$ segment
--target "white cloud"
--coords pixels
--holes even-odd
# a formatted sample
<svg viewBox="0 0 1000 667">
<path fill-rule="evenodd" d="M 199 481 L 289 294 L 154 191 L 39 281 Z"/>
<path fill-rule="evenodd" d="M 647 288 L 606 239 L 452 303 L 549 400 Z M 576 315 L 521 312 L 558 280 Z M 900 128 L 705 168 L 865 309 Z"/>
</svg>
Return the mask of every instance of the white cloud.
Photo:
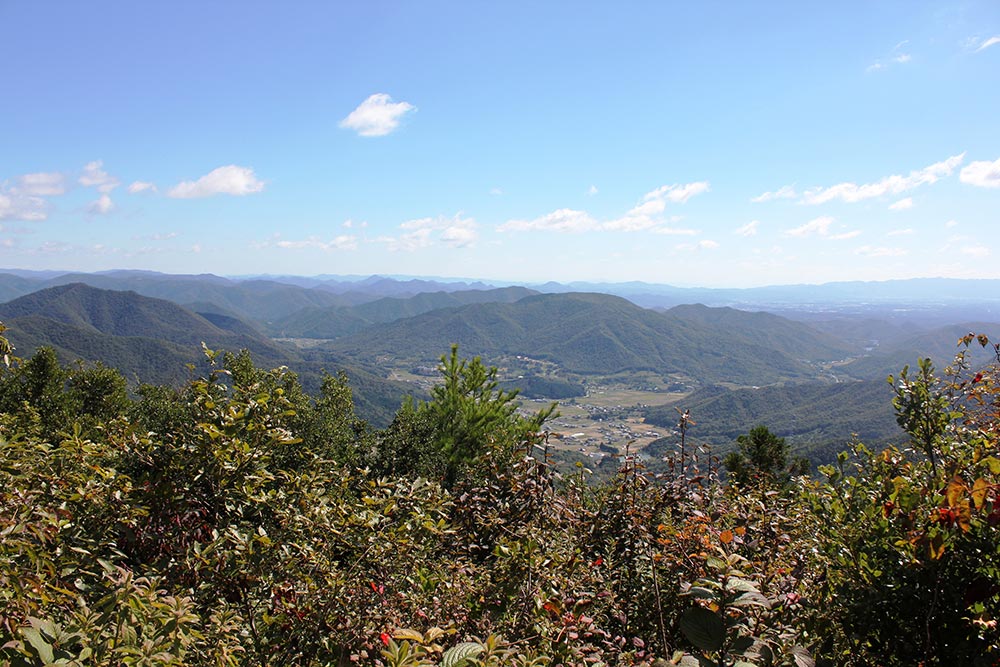
<svg viewBox="0 0 1000 667">
<path fill-rule="evenodd" d="M 1000 158 L 993 162 L 983 161 L 979 161 L 973 162 L 961 170 L 960 176 L 960 180 L 965 183 L 979 187 L 994 188 L 1000 187 Z"/>
<path fill-rule="evenodd" d="M 878 257 L 895 257 L 907 255 L 907 250 L 900 248 L 879 247 L 867 246 L 868 245 L 858 248 L 854 253 L 861 256 L 877 258 Z"/>
<path fill-rule="evenodd" d="M 652 233 L 663 235 L 686 235 L 688 236 L 697 234 L 699 230 L 682 228 L 675 228 L 667 226 L 661 226 L 650 229 Z"/>
<path fill-rule="evenodd" d="M 10 190 L 14 193 L 30 197 L 37 196 L 55 196 L 65 194 L 65 176 L 60 173 L 33 173 L 19 176 L 15 187 Z"/>
<path fill-rule="evenodd" d="M 945 227 L 948 228 L 952 228 L 958 225 L 958 221 L 952 219 L 945 222 Z"/>
<path fill-rule="evenodd" d="M 681 185 L 677 184 L 662 186 L 644 195 L 642 202 L 630 210 L 620 218 L 606 222 L 602 227 L 607 230 L 616 231 L 638 231 L 660 227 L 665 221 L 659 217 L 664 211 L 668 202 L 673 203 L 684 203 L 693 196 L 709 191 L 709 184 L 705 182 L 695 182 Z M 670 228 L 662 228 L 664 233 L 695 234 L 695 230 L 670 230 Z"/>
<path fill-rule="evenodd" d="M 89 214 L 96 215 L 104 215 L 109 213 L 116 208 L 108 193 L 104 193 L 95 201 L 90 204 L 87 210 Z"/>
<path fill-rule="evenodd" d="M 698 230 L 671 227 L 668 223 L 675 223 L 681 220 L 680 216 L 663 217 L 668 203 L 684 203 L 693 196 L 709 191 L 709 185 L 706 181 L 684 184 L 665 185 L 646 193 L 640 202 L 621 217 L 600 223 L 585 211 L 564 208 L 531 220 L 512 219 L 498 226 L 496 231 L 534 231 L 579 232 L 597 230 L 627 232 L 646 230 L 661 234 L 674 235 L 694 235 Z"/>
<path fill-rule="evenodd" d="M 984 40 L 976 49 L 977 52 L 982 51 L 990 47 L 1000 43 L 1000 35 L 996 35 Z"/>
<path fill-rule="evenodd" d="M 592 230 L 598 227 L 597 223 L 587 212 L 569 209 L 561 209 L 532 220 L 510 220 L 502 224 L 497 228 L 499 232 L 518 231 L 544 231 L 567 232 L 579 232 Z"/>
<path fill-rule="evenodd" d="M 842 233 L 828 236 L 829 240 L 847 240 L 858 236 L 862 233 L 859 229 L 846 232 Z"/>
<path fill-rule="evenodd" d="M 405 102 L 393 103 L 389 95 L 382 93 L 378 93 L 370 96 L 340 122 L 340 127 L 356 131 L 360 136 L 371 137 L 387 135 L 396 130 L 402 117 L 407 113 L 416 109 L 413 105 Z"/>
<path fill-rule="evenodd" d="M 767 192 L 751 199 L 751 202 L 756 203 L 761 203 L 779 199 L 795 199 L 798 195 L 794 187 L 795 186 L 784 186 L 775 191 Z"/>
<path fill-rule="evenodd" d="M 395 252 L 400 251 L 411 252 L 418 249 L 430 246 L 432 230 L 428 228 L 423 228 L 396 237 L 388 236 L 381 236 L 376 239 L 377 242 L 385 243 L 390 251 Z"/>
<path fill-rule="evenodd" d="M 796 228 L 790 229 L 785 232 L 785 236 L 798 237 L 806 237 L 814 235 L 825 236 L 828 234 L 829 228 L 835 219 L 829 216 L 823 216 L 814 219 Z"/>
<path fill-rule="evenodd" d="M 478 233 L 476 229 L 476 224 L 472 219 L 464 220 L 455 219 L 452 224 L 442 230 L 440 234 L 441 241 L 454 248 L 470 247 L 474 244 L 478 237 Z"/>
<path fill-rule="evenodd" d="M 587 195 L 589 196 L 593 196 L 597 194 L 598 194 L 599 190 L 598 189 L 595 185 L 590 185 L 588 189 L 587 190 Z"/>
<path fill-rule="evenodd" d="M 753 220 L 735 230 L 735 234 L 746 237 L 753 236 L 757 234 L 759 226 L 759 220 Z"/>
<path fill-rule="evenodd" d="M 891 237 L 896 236 L 912 235 L 915 231 L 911 228 L 904 228 L 902 229 L 891 230 L 885 235 Z"/>
<path fill-rule="evenodd" d="M 989 256 L 991 252 L 990 248 L 982 245 L 976 245 L 972 246 L 965 246 L 960 249 L 960 252 L 969 256 L 981 258 Z"/>
<path fill-rule="evenodd" d="M 965 152 L 918 170 L 911 171 L 908 176 L 896 175 L 888 176 L 876 182 L 859 185 L 847 182 L 824 188 L 815 188 L 805 192 L 800 201 L 805 204 L 822 204 L 838 199 L 849 203 L 853 203 L 890 194 L 897 195 L 922 185 L 932 184 L 952 173 L 964 159 Z"/>
<path fill-rule="evenodd" d="M 489 194 L 495 196 L 502 196 L 504 193 L 502 189 L 498 187 L 494 187 L 490 189 Z"/>
<path fill-rule="evenodd" d="M 643 197 L 644 201 L 658 201 L 667 200 L 674 203 L 684 203 L 693 196 L 709 191 L 710 187 L 708 182 L 702 181 L 679 185 L 681 184 L 664 185 L 648 193 Z"/>
<path fill-rule="evenodd" d="M 224 194 L 240 196 L 261 192 L 266 184 L 255 176 L 253 169 L 234 165 L 229 165 L 217 168 L 195 181 L 183 181 L 172 188 L 166 193 L 169 197 L 182 199 L 207 197 L 219 194 Z"/>
<path fill-rule="evenodd" d="M 157 188 L 154 183 L 149 182 L 135 181 L 129 185 L 127 190 L 131 194 L 135 194 L 145 192 L 157 192 Z"/>
<path fill-rule="evenodd" d="M 704 239 L 694 243 L 679 244 L 675 246 L 675 250 L 679 251 L 688 252 L 704 250 L 710 250 L 718 248 L 720 244 L 714 240 Z"/>
<path fill-rule="evenodd" d="M 471 247 L 478 239 L 478 225 L 474 219 L 462 217 L 461 212 L 452 217 L 440 216 L 409 220 L 400 224 L 398 228 L 409 231 L 396 237 L 382 236 L 375 240 L 385 243 L 391 251 L 411 251 L 432 245 L 436 236 L 439 241 L 454 248 Z"/>
<path fill-rule="evenodd" d="M 882 70 L 887 68 L 892 64 L 906 64 L 912 60 L 911 54 L 900 51 L 904 46 L 909 43 L 909 40 L 903 40 L 895 45 L 890 54 L 886 59 L 881 59 L 876 61 L 865 70 L 871 72 Z"/>
<path fill-rule="evenodd" d="M 895 202 L 888 207 L 888 208 L 895 211 L 911 209 L 913 206 L 913 199 L 908 197 Z"/>
<path fill-rule="evenodd" d="M 6 193 L 0 190 L 0 220 L 44 221 L 48 216 L 46 201 L 38 197 L 21 195 L 13 192 Z"/>
<path fill-rule="evenodd" d="M 108 194 L 120 185 L 120 181 L 118 178 L 111 176 L 103 170 L 103 161 L 97 160 L 89 163 L 84 167 L 83 171 L 78 180 L 78 183 L 86 187 L 95 187 L 99 192 Z"/>
<path fill-rule="evenodd" d="M 286 240 L 277 240 L 273 243 L 276 247 L 284 249 L 317 249 L 325 251 L 344 250 L 356 250 L 358 246 L 356 237 L 351 235 L 339 235 L 328 241 L 323 241 L 318 237 L 312 236 L 304 240 L 298 240 L 294 241 Z"/>
</svg>

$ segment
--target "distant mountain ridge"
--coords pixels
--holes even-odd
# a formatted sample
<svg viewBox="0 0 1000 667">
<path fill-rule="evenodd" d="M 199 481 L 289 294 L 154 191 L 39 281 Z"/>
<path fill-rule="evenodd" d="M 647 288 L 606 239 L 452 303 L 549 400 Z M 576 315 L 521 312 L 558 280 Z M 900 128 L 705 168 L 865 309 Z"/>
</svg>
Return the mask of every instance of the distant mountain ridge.
<svg viewBox="0 0 1000 667">
<path fill-rule="evenodd" d="M 359 414 L 378 423 L 385 423 L 392 417 L 405 395 L 414 393 L 414 387 L 388 381 L 359 366 L 342 363 L 330 354 L 302 356 L 297 350 L 283 347 L 254 331 L 252 327 L 228 315 L 209 313 L 205 317 L 166 300 L 143 296 L 134 292 L 106 290 L 79 283 L 71 283 L 37 291 L 0 305 L 0 318 L 9 329 L 5 334 L 15 346 L 19 355 L 29 355 L 40 346 L 51 346 L 66 360 L 99 361 L 119 369 L 132 382 L 178 384 L 189 378 L 188 363 L 203 370 L 202 341 L 211 348 L 235 352 L 245 349 L 250 351 L 256 363 L 264 367 L 289 366 L 298 373 L 309 391 L 318 391 L 321 368 L 334 373 L 343 369 L 351 379 Z"/>
<path fill-rule="evenodd" d="M 538 293 L 522 287 L 503 288 L 446 292 L 442 291 L 420 293 L 409 298 L 387 297 L 353 306 L 338 306 L 327 308 L 306 308 L 276 322 L 269 329 L 274 336 L 285 337 L 331 339 L 359 332 L 374 324 L 387 323 L 440 309 L 478 303 L 510 303 Z"/>
<path fill-rule="evenodd" d="M 640 307 L 620 297 L 602 294 L 571 293 L 530 295 L 513 303 L 489 303 L 442 309 L 392 323 L 370 327 L 361 333 L 332 342 L 329 349 L 360 358 L 390 355 L 435 359 L 441 350 L 456 342 L 464 354 L 489 358 L 504 354 L 521 354 L 555 362 L 568 372 L 584 374 L 614 373 L 629 370 L 651 370 L 662 373 L 679 373 L 701 382 L 734 380 L 764 384 L 792 377 L 805 378 L 815 373 L 811 366 L 775 347 L 761 343 L 757 332 L 744 332 L 743 317 L 756 321 L 753 315 L 732 310 L 725 329 L 669 313 L 657 313 Z M 840 358 L 846 349 L 831 343 L 828 336 L 813 331 L 811 339 L 808 327 L 787 322 L 787 326 L 797 327 L 802 347 L 812 342 L 811 358 Z"/>
</svg>

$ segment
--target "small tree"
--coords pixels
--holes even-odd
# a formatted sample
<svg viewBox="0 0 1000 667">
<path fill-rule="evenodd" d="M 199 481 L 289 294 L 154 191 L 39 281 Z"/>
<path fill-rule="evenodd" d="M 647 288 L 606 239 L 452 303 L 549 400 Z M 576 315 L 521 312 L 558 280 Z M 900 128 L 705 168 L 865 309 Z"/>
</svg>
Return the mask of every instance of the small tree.
<svg viewBox="0 0 1000 667">
<path fill-rule="evenodd" d="M 469 464 L 488 449 L 491 443 L 521 441 L 529 434 L 538 431 L 555 410 L 555 403 L 528 418 L 517 415 L 517 390 L 509 392 L 500 389 L 496 378 L 497 368 L 485 366 L 479 357 L 468 360 L 458 358 L 458 345 L 452 345 L 450 355 L 442 355 L 439 369 L 445 381 L 432 389 L 432 400 L 421 404 L 416 414 L 429 420 L 434 430 L 435 447 L 445 458 L 445 485 L 453 484 L 460 469 Z"/>
<path fill-rule="evenodd" d="M 745 485 L 753 483 L 784 484 L 794 475 L 805 474 L 808 470 L 808 461 L 801 457 L 796 457 L 789 463 L 789 449 L 784 439 L 773 434 L 766 426 L 758 425 L 747 434 L 737 436 L 738 451 L 731 452 L 724 461 L 730 480 L 735 483 Z"/>
</svg>

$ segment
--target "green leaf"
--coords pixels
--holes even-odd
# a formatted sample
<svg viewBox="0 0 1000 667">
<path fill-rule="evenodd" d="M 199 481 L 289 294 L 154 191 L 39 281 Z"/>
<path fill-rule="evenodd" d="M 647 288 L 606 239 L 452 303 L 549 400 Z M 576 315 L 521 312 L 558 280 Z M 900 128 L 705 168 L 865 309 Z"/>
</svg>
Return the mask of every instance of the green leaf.
<svg viewBox="0 0 1000 667">
<path fill-rule="evenodd" d="M 447 650 L 442 656 L 441 667 L 460 667 L 470 661 L 476 656 L 483 651 L 483 646 L 476 642 L 462 642 Z"/>
<path fill-rule="evenodd" d="M 718 615 L 703 607 L 695 606 L 685 610 L 680 619 L 680 628 L 685 637 L 697 648 L 707 651 L 718 651 L 722 647 L 725 637 L 725 626 L 723 621 Z"/>
<path fill-rule="evenodd" d="M 21 633 L 24 638 L 36 651 L 43 664 L 48 664 L 54 662 L 54 653 L 52 645 L 47 642 L 44 638 L 41 630 L 34 627 L 21 629 Z"/>
</svg>

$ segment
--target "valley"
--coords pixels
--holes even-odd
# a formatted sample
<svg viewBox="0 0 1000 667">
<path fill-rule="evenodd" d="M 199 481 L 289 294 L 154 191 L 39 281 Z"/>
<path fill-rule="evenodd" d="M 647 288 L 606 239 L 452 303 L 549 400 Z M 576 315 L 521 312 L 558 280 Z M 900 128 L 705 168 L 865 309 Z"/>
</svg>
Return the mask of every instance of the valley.
<svg viewBox="0 0 1000 667">
<path fill-rule="evenodd" d="M 380 278 L 363 280 L 245 279 L 125 271 L 100 274 L 31 275 L 0 272 L 0 293 L 11 298 L 0 309 L 15 346 L 26 354 L 46 344 L 66 360 L 99 361 L 120 369 L 134 386 L 144 383 L 181 383 L 205 369 L 201 345 L 228 351 L 247 349 L 259 364 L 292 368 L 308 391 L 316 392 L 325 373 L 345 373 L 350 380 L 359 414 L 376 426 L 387 426 L 406 395 L 423 400 L 439 378 L 439 357 L 454 343 L 464 357 L 478 356 L 497 369 L 500 388 L 519 391 L 524 411 L 559 402 L 559 416 L 548 423 L 550 452 L 563 464 L 612 469 L 627 446 L 653 465 L 676 446 L 675 427 L 679 411 L 691 410 L 690 441 L 723 455 L 749 426 L 766 424 L 815 465 L 828 461 L 853 437 L 883 444 L 899 438 L 884 377 L 925 355 L 946 366 L 959 336 L 996 326 L 989 321 L 948 322 L 949 309 L 920 301 L 925 282 L 916 280 L 908 297 L 904 285 L 872 285 L 867 295 L 889 292 L 883 301 L 851 301 L 858 293 L 822 285 L 811 291 L 784 290 L 779 314 L 749 309 L 758 301 L 777 298 L 774 290 L 697 292 L 708 304 L 644 307 L 612 292 L 626 294 L 640 302 L 664 304 L 684 291 L 649 287 L 603 286 L 609 293 L 574 291 L 556 286 L 495 286 L 481 281 L 445 282 Z M 980 281 L 936 282 L 935 299 L 944 299 L 949 288 L 963 308 L 973 308 L 966 295 L 981 287 Z M 997 306 L 987 293 L 977 312 L 988 317 Z"/>
</svg>

